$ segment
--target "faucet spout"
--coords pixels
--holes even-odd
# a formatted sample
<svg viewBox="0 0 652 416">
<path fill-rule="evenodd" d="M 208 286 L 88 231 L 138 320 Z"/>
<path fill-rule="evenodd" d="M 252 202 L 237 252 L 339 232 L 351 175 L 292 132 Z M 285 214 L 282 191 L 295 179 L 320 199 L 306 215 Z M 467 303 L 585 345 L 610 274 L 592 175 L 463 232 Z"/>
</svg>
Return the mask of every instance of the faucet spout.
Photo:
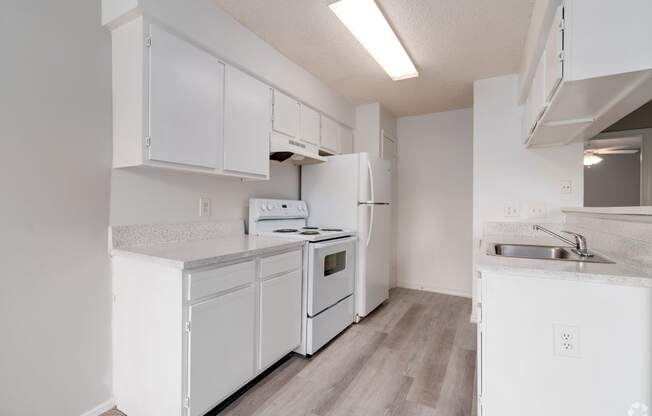
<svg viewBox="0 0 652 416">
<path fill-rule="evenodd" d="M 583 235 L 569 231 L 561 231 L 574 237 L 574 241 L 573 241 L 562 236 L 537 224 L 532 227 L 536 231 L 542 231 L 574 247 L 572 251 L 582 257 L 593 257 L 593 254 L 590 254 L 588 250 L 586 238 Z"/>
</svg>

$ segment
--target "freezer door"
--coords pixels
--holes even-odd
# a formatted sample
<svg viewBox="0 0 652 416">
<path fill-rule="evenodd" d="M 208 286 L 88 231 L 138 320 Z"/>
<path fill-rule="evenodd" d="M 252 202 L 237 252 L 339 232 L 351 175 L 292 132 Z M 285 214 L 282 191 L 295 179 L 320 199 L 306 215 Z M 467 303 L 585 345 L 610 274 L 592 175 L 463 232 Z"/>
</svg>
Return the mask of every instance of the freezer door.
<svg viewBox="0 0 652 416">
<path fill-rule="evenodd" d="M 359 176 L 360 180 L 359 189 L 359 202 L 387 203 L 391 203 L 391 178 L 392 172 L 391 165 L 391 161 L 377 158 L 370 156 L 366 153 L 360 153 L 359 164 Z"/>
<path fill-rule="evenodd" d="M 358 316 L 364 317 L 389 297 L 389 285 L 390 277 L 389 266 L 391 230 L 391 205 L 363 204 L 359 206 L 359 220 L 360 224 L 358 246 L 358 271 L 356 281 L 356 312 Z"/>
</svg>

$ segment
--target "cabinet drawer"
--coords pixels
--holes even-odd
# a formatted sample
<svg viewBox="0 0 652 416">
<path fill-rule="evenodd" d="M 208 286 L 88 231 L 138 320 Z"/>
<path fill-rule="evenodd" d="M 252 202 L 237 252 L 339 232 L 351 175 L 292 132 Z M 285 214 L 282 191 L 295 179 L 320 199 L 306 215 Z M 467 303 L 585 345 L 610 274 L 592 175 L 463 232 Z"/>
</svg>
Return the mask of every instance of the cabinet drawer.
<svg viewBox="0 0 652 416">
<path fill-rule="evenodd" d="M 300 250 L 290 252 L 268 257 L 261 259 L 261 278 L 267 277 L 281 273 L 295 270 L 301 268 L 302 264 L 302 251 Z"/>
<path fill-rule="evenodd" d="M 203 271 L 192 272 L 188 274 L 188 291 L 187 300 L 193 300 L 226 290 L 250 283 L 255 280 L 255 263 L 252 259 L 251 261 Z"/>
</svg>

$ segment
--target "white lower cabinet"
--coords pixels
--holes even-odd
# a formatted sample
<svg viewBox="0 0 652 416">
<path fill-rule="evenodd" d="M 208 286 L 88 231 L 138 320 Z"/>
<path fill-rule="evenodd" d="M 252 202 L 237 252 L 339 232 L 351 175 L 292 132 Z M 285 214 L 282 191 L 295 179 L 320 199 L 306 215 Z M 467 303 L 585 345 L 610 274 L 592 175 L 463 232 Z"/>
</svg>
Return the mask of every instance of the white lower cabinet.
<svg viewBox="0 0 652 416">
<path fill-rule="evenodd" d="M 117 407 L 130 416 L 202 416 L 281 358 L 296 349 L 300 343 L 302 303 L 302 249 L 285 249 L 263 257 L 250 257 L 234 262 L 187 270 L 180 270 L 143 259 L 117 255 L 112 259 L 114 300 L 113 311 L 113 334 L 114 394 Z"/>
<path fill-rule="evenodd" d="M 626 415 L 635 403 L 652 403 L 652 313 L 652 288 L 627 284 L 609 283 L 586 276 L 568 277 L 560 272 L 559 276 L 524 272 L 518 275 L 512 272 L 482 272 L 480 282 L 481 305 L 478 310 L 477 416 L 523 416 Z"/>
<path fill-rule="evenodd" d="M 256 293 L 255 286 L 250 285 L 233 292 L 190 306 L 189 314 L 188 359 L 188 393 L 189 415 L 196 416 L 204 414 L 254 376 L 255 372 L 253 359 L 255 344 L 255 309 Z"/>
<path fill-rule="evenodd" d="M 301 328 L 301 302 L 302 278 L 300 270 L 261 282 L 260 313 L 260 342 L 258 366 L 259 370 L 265 369 L 281 358 L 300 344 Z"/>
</svg>

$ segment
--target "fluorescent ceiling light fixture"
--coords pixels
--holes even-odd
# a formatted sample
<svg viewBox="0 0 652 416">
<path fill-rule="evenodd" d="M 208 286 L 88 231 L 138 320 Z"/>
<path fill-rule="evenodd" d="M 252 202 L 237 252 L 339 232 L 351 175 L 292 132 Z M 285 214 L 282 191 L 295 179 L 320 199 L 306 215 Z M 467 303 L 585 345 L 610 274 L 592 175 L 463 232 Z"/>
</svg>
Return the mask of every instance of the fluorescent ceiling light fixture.
<svg viewBox="0 0 652 416">
<path fill-rule="evenodd" d="M 583 161 L 585 166 L 591 166 L 595 165 L 599 163 L 603 160 L 602 158 L 592 153 L 586 153 L 584 156 L 584 161 Z"/>
<path fill-rule="evenodd" d="M 418 72 L 399 40 L 380 10 L 374 0 L 339 0 L 329 5 L 330 8 L 342 22 L 394 81 L 410 78 L 418 77 Z"/>
</svg>

